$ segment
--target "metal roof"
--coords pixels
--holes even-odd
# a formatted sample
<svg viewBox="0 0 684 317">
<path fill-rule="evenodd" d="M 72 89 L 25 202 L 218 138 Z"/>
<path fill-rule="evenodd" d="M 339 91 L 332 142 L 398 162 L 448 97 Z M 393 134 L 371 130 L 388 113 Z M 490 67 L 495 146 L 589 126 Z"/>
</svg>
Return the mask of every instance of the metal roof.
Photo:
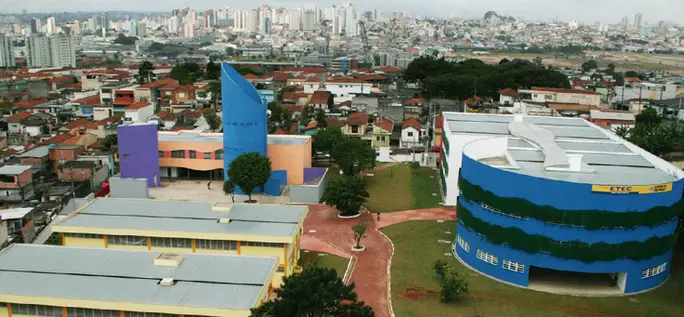
<svg viewBox="0 0 684 317">
<path fill-rule="evenodd" d="M 49 147 L 47 146 L 41 146 L 33 149 L 24 153 L 18 155 L 18 157 L 25 158 L 38 158 L 46 156 L 49 154 Z"/>
<path fill-rule="evenodd" d="M 76 214 L 59 224 L 56 230 L 65 227 L 82 227 L 104 229 L 122 229 L 148 231 L 157 231 L 193 233 L 226 234 L 290 237 L 295 233 L 299 223 L 305 216 L 308 207 L 302 206 L 276 205 L 256 204 L 252 205 L 236 204 L 224 206 L 220 204 L 215 205 L 208 203 L 126 199 L 103 198 L 95 200 Z M 230 219 L 229 223 L 219 223 L 220 218 Z"/>
<path fill-rule="evenodd" d="M 278 261 L 275 257 L 259 257 L 199 254 L 184 254 L 180 266 L 155 266 L 154 261 L 159 252 L 65 247 L 38 245 L 15 244 L 0 253 L 0 296 L 7 295 L 101 301 L 121 303 L 133 303 L 230 309 L 248 309 L 254 306 L 263 287 L 269 283 Z M 162 286 L 157 283 L 164 278 L 173 278 L 177 283 L 172 286 Z"/>
<path fill-rule="evenodd" d="M 299 136 L 279 135 L 277 136 L 273 135 L 269 135 L 267 139 L 268 144 L 281 145 L 304 145 L 309 141 L 311 137 Z"/>
<path fill-rule="evenodd" d="M 31 169 L 33 167 L 30 165 L 6 165 L 1 167 L 0 168 L 0 175 L 17 175 L 22 173 L 27 170 Z"/>
</svg>

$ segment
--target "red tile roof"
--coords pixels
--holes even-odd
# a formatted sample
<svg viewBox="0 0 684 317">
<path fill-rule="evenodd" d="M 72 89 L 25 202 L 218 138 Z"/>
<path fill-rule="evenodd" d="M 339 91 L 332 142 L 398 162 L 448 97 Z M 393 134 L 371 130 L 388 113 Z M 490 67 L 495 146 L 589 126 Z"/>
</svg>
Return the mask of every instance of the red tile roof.
<svg viewBox="0 0 684 317">
<path fill-rule="evenodd" d="M 8 93 L 5 97 L 6 99 L 11 100 L 16 98 L 21 99 L 25 97 L 28 93 L 29 92 L 25 91 L 23 92 L 16 92 Z"/>
<path fill-rule="evenodd" d="M 405 120 L 402 125 L 402 130 L 408 128 L 408 127 L 412 127 L 419 131 L 422 129 L 422 126 L 418 120 L 414 118 L 409 118 Z"/>
<path fill-rule="evenodd" d="M 151 103 L 142 101 L 138 101 L 140 102 L 136 102 L 125 108 L 125 110 L 138 110 L 142 108 L 144 108 L 151 105 Z"/>
<path fill-rule="evenodd" d="M 350 114 L 347 119 L 347 123 L 353 125 L 362 125 L 367 124 L 369 120 L 369 116 L 366 114 L 362 112 L 355 112 L 351 114 Z"/>
<path fill-rule="evenodd" d="M 327 105 L 328 103 L 331 99 L 331 93 L 328 91 L 315 91 L 312 96 L 309 102 L 309 104 L 313 104 L 317 105 L 319 104 L 323 104 Z"/>
<path fill-rule="evenodd" d="M 320 82 L 322 81 L 321 78 L 314 77 L 312 78 L 307 79 L 304 83 L 309 83 Z"/>
<path fill-rule="evenodd" d="M 326 120 L 328 126 L 333 127 L 341 127 L 345 126 L 345 121 L 329 117 L 327 117 Z"/>
<path fill-rule="evenodd" d="M 29 109 L 41 104 L 44 104 L 48 102 L 48 99 L 45 97 L 41 97 L 39 98 L 26 100 L 22 100 L 14 104 L 14 108 L 16 108 Z"/>
<path fill-rule="evenodd" d="M 68 139 L 73 137 L 73 135 L 67 132 L 56 136 L 41 142 L 41 145 L 58 144 Z"/>
<path fill-rule="evenodd" d="M 390 120 L 381 118 L 378 118 L 374 123 L 374 125 L 390 133 L 394 132 L 393 131 L 394 126 L 394 122 Z"/>
<path fill-rule="evenodd" d="M 404 105 L 420 105 L 420 106 L 424 105 L 424 101 L 420 98 L 412 98 L 405 101 Z"/>
<path fill-rule="evenodd" d="M 328 71 L 324 68 L 318 67 L 285 67 L 281 68 L 281 71 L 286 72 L 295 72 L 314 73 L 325 73 Z"/>
<path fill-rule="evenodd" d="M 290 74 L 285 72 L 278 71 L 273 73 L 273 80 L 276 81 L 286 81 L 290 78 Z"/>
<path fill-rule="evenodd" d="M 402 68 L 394 67 L 382 67 L 384 68 L 379 68 L 376 70 L 386 73 L 392 73 L 401 72 L 402 70 Z"/>
<path fill-rule="evenodd" d="M 318 124 L 317 121 L 311 121 L 305 128 L 305 130 L 308 130 L 317 128 Z"/>
<path fill-rule="evenodd" d="M 133 104 L 134 100 L 133 98 L 125 98 L 119 97 L 118 99 L 117 97 L 113 103 L 114 105 L 125 106 Z"/>
<path fill-rule="evenodd" d="M 82 127 L 91 122 L 90 120 L 84 118 L 80 118 L 80 119 L 75 120 L 68 123 L 64 126 L 66 128 L 70 130 L 71 130 Z"/>
<path fill-rule="evenodd" d="M 288 132 L 288 134 L 294 134 L 298 129 L 298 124 L 296 123 L 292 123 Z"/>
<path fill-rule="evenodd" d="M 243 74 L 243 78 L 244 78 L 248 80 L 252 80 L 258 78 L 257 76 L 251 73 L 249 73 L 244 75 Z"/>
<path fill-rule="evenodd" d="M 537 91 L 549 92 L 562 93 L 585 94 L 588 95 L 600 95 L 597 92 L 588 90 L 578 90 L 572 89 L 556 88 L 534 87 L 530 90 Z"/>
<path fill-rule="evenodd" d="M 73 101 L 71 102 L 80 104 L 84 106 L 90 106 L 99 105 L 100 103 L 100 96 L 101 95 L 98 94 L 91 96 Z"/>
<path fill-rule="evenodd" d="M 170 84 L 176 84 L 178 83 L 175 79 L 169 78 L 165 78 L 167 79 L 162 79 L 148 83 L 139 86 L 137 89 L 144 89 L 157 88 Z"/>
<path fill-rule="evenodd" d="M 366 81 L 362 79 L 359 79 L 347 77 L 332 77 L 328 79 L 327 82 L 332 83 L 365 83 Z"/>
<path fill-rule="evenodd" d="M 500 89 L 499 93 L 504 96 L 517 97 L 519 96 L 517 92 L 513 89 L 509 88 L 506 88 L 501 90 Z"/>
<path fill-rule="evenodd" d="M 80 90 L 82 89 L 82 83 L 78 82 L 80 83 L 71 84 L 73 85 L 68 86 L 68 88 Z"/>
<path fill-rule="evenodd" d="M 160 111 L 155 114 L 155 115 L 161 118 L 162 118 L 170 114 L 170 112 L 166 111 Z"/>
<path fill-rule="evenodd" d="M 471 97 L 464 100 L 463 103 L 465 105 L 471 105 L 475 104 L 483 99 L 477 96 L 473 96 L 475 97 Z"/>
<path fill-rule="evenodd" d="M 73 78 L 70 76 L 58 76 L 60 77 L 55 77 L 49 80 L 48 82 L 51 83 L 56 83 L 73 81 Z"/>
<path fill-rule="evenodd" d="M 296 92 L 285 92 L 283 95 L 283 99 L 286 100 L 296 100 L 296 99 L 308 97 L 308 94 L 304 92 L 300 91 Z"/>
<path fill-rule="evenodd" d="M 286 132 L 284 130 L 280 129 L 276 130 L 274 134 L 277 135 L 286 135 Z"/>
<path fill-rule="evenodd" d="M 11 116 L 8 118 L 8 122 L 18 122 L 22 120 L 27 118 L 33 114 L 30 112 L 21 112 Z"/>
</svg>

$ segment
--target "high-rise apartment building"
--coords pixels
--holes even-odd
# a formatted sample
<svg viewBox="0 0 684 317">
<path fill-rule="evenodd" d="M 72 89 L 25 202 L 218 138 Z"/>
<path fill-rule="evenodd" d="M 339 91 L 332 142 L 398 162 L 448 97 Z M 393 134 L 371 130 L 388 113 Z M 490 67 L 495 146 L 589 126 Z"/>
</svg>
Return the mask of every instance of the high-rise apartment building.
<svg viewBox="0 0 684 317">
<path fill-rule="evenodd" d="M 69 21 L 65 22 L 64 27 L 64 28 L 68 30 L 68 31 L 65 30 L 65 32 L 69 32 L 68 34 L 75 35 L 79 35 L 81 31 L 80 26 L 80 22 L 77 20 L 73 20 L 75 21 Z"/>
<path fill-rule="evenodd" d="M 49 17 L 46 24 L 47 30 L 46 30 L 48 35 L 52 35 L 57 33 L 57 31 L 56 22 L 54 17 Z"/>
<path fill-rule="evenodd" d="M 146 37 L 147 33 L 146 35 L 147 24 L 143 22 L 138 22 L 136 26 L 135 33 L 138 37 L 142 38 Z"/>
<path fill-rule="evenodd" d="M 315 24 L 315 14 L 314 10 L 309 10 L 304 11 L 302 19 L 302 30 L 306 32 L 310 32 L 314 30 Z"/>
<path fill-rule="evenodd" d="M 14 48 L 12 38 L 3 34 L 0 34 L 0 67 L 16 67 L 14 52 Z"/>
<path fill-rule="evenodd" d="M 358 36 L 358 26 L 357 13 L 353 4 L 349 3 L 344 9 L 344 17 L 345 15 L 344 23 L 344 27 L 346 36 Z"/>
<path fill-rule="evenodd" d="M 36 34 L 41 33 L 42 29 L 41 20 L 37 18 L 33 18 L 31 21 L 31 32 L 32 34 Z"/>
<path fill-rule="evenodd" d="M 643 15 L 640 13 L 636 13 L 634 19 L 634 25 L 636 28 L 640 28 L 642 27 L 643 19 Z"/>
<path fill-rule="evenodd" d="M 292 9 L 294 10 L 290 10 L 290 14 L 289 27 L 290 30 L 301 31 L 302 29 L 302 10 L 300 9 Z"/>
<path fill-rule="evenodd" d="M 76 67 L 75 42 L 72 36 L 60 34 L 59 35 L 47 36 L 40 34 L 28 36 L 26 41 L 27 61 L 29 67 Z"/>
<path fill-rule="evenodd" d="M 95 18 L 91 17 L 92 18 L 88 18 L 87 23 L 87 30 L 93 32 L 95 32 L 97 28 L 97 21 Z"/>
</svg>

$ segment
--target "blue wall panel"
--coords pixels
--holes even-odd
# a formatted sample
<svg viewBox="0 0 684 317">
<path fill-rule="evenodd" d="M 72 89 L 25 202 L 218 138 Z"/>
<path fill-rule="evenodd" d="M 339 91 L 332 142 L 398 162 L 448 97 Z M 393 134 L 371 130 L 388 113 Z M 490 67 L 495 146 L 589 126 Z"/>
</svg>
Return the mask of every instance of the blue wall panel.
<svg viewBox="0 0 684 317">
<path fill-rule="evenodd" d="M 536 234 L 545 236 L 557 241 L 579 241 L 587 243 L 596 243 L 603 242 L 611 244 L 615 244 L 632 241 L 644 241 L 652 237 L 663 237 L 671 234 L 677 229 L 678 223 L 678 219 L 674 219 L 670 222 L 653 227 L 644 226 L 640 227 L 627 229 L 597 230 L 588 230 L 581 227 L 563 225 L 549 224 L 533 218 L 525 219 L 518 218 L 494 212 L 484 208 L 480 205 L 467 201 L 459 197 L 458 204 L 463 206 L 469 210 L 473 216 L 488 223 L 504 227 L 515 227 L 524 231 L 529 234 Z"/>
<path fill-rule="evenodd" d="M 523 198 L 536 204 L 552 206 L 559 209 L 574 210 L 585 210 L 600 209 L 617 212 L 634 211 L 644 211 L 656 206 L 670 206 L 681 199 L 684 188 L 684 180 L 680 180 L 674 183 L 672 192 L 643 195 L 632 194 L 626 195 L 617 195 L 606 193 L 592 193 L 592 184 L 573 183 L 547 179 L 542 179 L 496 168 L 476 161 L 463 154 L 461 176 L 473 184 L 481 186 L 485 189 L 501 197 L 514 197 Z"/>
<path fill-rule="evenodd" d="M 646 260 L 636 261 L 625 259 L 607 262 L 595 262 L 587 263 L 576 260 L 570 260 L 557 258 L 545 253 L 539 253 L 531 254 L 512 249 L 505 245 L 496 245 L 491 243 L 482 236 L 466 228 L 459 222 L 457 228 L 457 233 L 463 239 L 470 244 L 470 253 L 466 252 L 456 244 L 456 252 L 463 261 L 476 270 L 496 278 L 521 286 L 528 286 L 529 270 L 529 265 L 556 270 L 589 273 L 616 273 L 627 272 L 627 280 L 625 293 L 632 293 L 650 289 L 659 285 L 665 281 L 669 274 L 672 250 L 660 255 Z M 642 279 L 642 270 L 660 265 L 666 262 L 669 263 L 666 272 L 646 279 Z M 502 265 L 504 259 L 514 261 L 525 265 L 525 273 L 523 274 L 504 269 Z M 476 253 L 478 249 L 498 257 L 498 266 L 492 265 L 476 258 Z"/>
<path fill-rule="evenodd" d="M 264 186 L 264 191 L 267 195 L 276 196 L 280 196 L 282 192 L 281 188 L 287 184 L 287 170 L 278 170 L 276 171 L 272 171 L 271 176 L 267 182 Z"/>
</svg>

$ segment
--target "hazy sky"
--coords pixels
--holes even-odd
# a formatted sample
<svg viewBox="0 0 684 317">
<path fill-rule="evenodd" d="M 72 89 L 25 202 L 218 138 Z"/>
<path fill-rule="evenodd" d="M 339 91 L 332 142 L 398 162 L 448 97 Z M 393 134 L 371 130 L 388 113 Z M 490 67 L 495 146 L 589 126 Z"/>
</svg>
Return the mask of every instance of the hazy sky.
<svg viewBox="0 0 684 317">
<path fill-rule="evenodd" d="M 616 24 L 624 16 L 628 16 L 632 22 L 635 13 L 642 12 L 644 21 L 651 22 L 666 20 L 684 24 L 684 0 L 504 0 L 364 0 L 362 1 L 351 1 L 360 11 L 377 8 L 384 12 L 399 11 L 408 11 L 416 14 L 445 17 L 456 16 L 480 17 L 490 10 L 506 15 L 544 21 L 557 18 L 565 21 L 576 20 L 584 22 L 602 21 Z M 303 1 L 299 0 L 258 0 L 254 1 L 234 0 L 61 0 L 0 0 L 0 12 L 19 12 L 23 9 L 33 12 L 86 11 L 119 10 L 164 12 L 179 7 L 190 6 L 198 10 L 203 9 L 229 7 L 244 9 L 257 7 L 260 2 L 275 6 L 292 7 L 308 5 L 327 6 L 331 4 L 341 5 L 350 1 L 318 0 Z"/>
</svg>

